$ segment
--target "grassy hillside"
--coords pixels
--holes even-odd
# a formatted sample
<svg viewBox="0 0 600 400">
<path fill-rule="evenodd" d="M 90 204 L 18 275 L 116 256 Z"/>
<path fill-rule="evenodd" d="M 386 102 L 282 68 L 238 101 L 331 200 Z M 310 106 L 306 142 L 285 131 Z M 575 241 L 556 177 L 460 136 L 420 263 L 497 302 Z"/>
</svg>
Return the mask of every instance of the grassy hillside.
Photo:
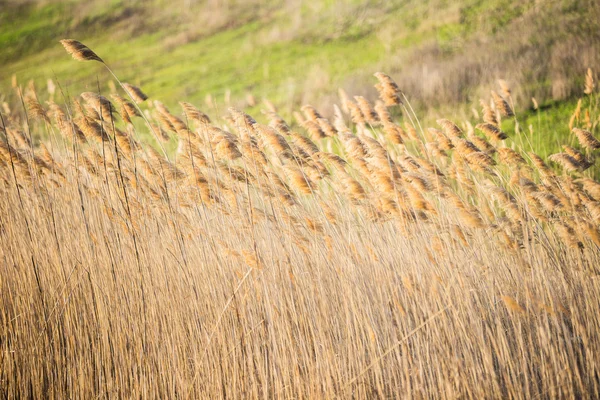
<svg viewBox="0 0 600 400">
<path fill-rule="evenodd" d="M 5 96 L 9 96 L 8 84 L 12 73 L 24 81 L 34 79 L 40 86 L 51 76 L 75 93 L 83 88 L 95 87 L 96 78 L 106 81 L 102 71 L 92 66 L 74 72 L 62 55 L 58 40 L 67 37 L 79 39 L 106 55 L 106 59 L 125 79 L 143 86 L 151 96 L 159 93 L 167 104 L 183 96 L 202 105 L 208 94 L 222 99 L 229 90 L 232 98 L 243 99 L 248 92 L 259 99 L 265 96 L 277 103 L 289 107 L 303 103 L 327 104 L 339 86 L 356 93 L 374 95 L 363 79 L 377 69 L 389 71 L 412 98 L 429 107 L 438 107 L 448 103 L 477 101 L 499 77 L 516 87 L 519 102 L 529 105 L 529 97 L 536 96 L 539 102 L 568 98 L 581 92 L 581 84 L 572 77 L 582 76 L 587 67 L 598 65 L 599 5 L 594 1 L 525 1 L 517 3 L 507 0 L 349 1 L 304 2 L 300 1 L 181 1 L 177 2 L 124 0 L 87 2 L 50 0 L 42 2 L 4 2 L 1 9 L 0 61 L 4 66 L 0 72 L 0 87 Z"/>
<path fill-rule="evenodd" d="M 219 116 L 230 103 L 261 117 L 262 99 L 267 98 L 278 106 L 280 114 L 289 119 L 293 108 L 310 103 L 330 117 L 333 104 L 340 104 L 337 94 L 338 87 L 374 100 L 376 94 L 370 84 L 373 71 L 382 70 L 391 74 L 399 83 L 422 119 L 430 123 L 443 114 L 463 121 L 472 117 L 471 109 L 479 107 L 479 99 L 489 99 L 489 89 L 497 90 L 497 79 L 504 79 L 512 87 L 512 97 L 521 121 L 545 129 L 540 137 L 538 128 L 533 132 L 544 156 L 560 150 L 559 144 L 568 137 L 569 127 L 553 122 L 568 120 L 582 94 L 585 70 L 600 65 L 600 4 L 594 1 L 529 0 L 517 3 L 506 0 L 483 1 L 479 0 L 333 1 L 312 2 L 292 1 L 182 1 L 178 2 L 125 0 L 84 2 L 47 0 L 43 2 L 4 2 L 1 8 L 0 61 L 5 65 L 0 72 L 0 100 L 20 104 L 9 84 L 13 75 L 22 86 L 32 79 L 38 88 L 45 88 L 48 77 L 59 84 L 67 98 L 88 90 L 107 94 L 115 82 L 104 70 L 91 64 L 74 69 L 57 41 L 68 36 L 80 39 L 101 53 L 123 80 L 142 86 L 149 96 L 177 108 L 176 99 L 185 98 L 213 116 Z M 540 113 L 533 109 L 532 96 L 546 112 Z"/>
</svg>

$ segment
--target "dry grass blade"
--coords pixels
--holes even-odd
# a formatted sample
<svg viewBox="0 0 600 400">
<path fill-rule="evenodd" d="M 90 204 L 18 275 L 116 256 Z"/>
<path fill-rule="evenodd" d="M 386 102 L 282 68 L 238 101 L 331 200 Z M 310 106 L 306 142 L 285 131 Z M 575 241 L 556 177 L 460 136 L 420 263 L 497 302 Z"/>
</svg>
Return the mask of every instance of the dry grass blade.
<svg viewBox="0 0 600 400">
<path fill-rule="evenodd" d="M 432 321 L 440 315 L 447 311 L 451 306 L 447 306 L 447 307 L 437 312 L 423 322 L 411 331 L 400 340 L 394 345 L 387 350 L 382 354 L 375 360 L 344 385 L 344 389 L 348 388 L 351 385 L 357 381 L 362 376 L 376 365 L 384 358 L 390 354 L 397 348 L 403 344 L 415 334 L 425 327 Z"/>
</svg>

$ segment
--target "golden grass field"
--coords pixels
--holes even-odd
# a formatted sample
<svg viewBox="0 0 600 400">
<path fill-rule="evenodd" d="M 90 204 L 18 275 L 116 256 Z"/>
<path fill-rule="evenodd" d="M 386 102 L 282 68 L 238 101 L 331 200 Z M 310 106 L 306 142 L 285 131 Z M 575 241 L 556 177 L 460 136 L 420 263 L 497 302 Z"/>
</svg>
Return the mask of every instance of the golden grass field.
<svg viewBox="0 0 600 400">
<path fill-rule="evenodd" d="M 188 102 L 173 111 L 135 87 L 120 82 L 111 95 L 87 92 L 67 100 L 58 86 L 52 94 L 13 82 L 21 103 L 2 106 L 0 132 L 0 393 L 3 398 L 509 398 L 521 399 L 592 398 L 600 397 L 600 184 L 594 180 L 594 159 L 597 154 L 598 92 L 591 69 L 580 94 L 585 98 L 565 123 L 573 132 L 563 151 L 542 160 L 527 144 L 530 127 L 501 131 L 501 120 L 515 119 L 510 88 L 502 84 L 482 102 L 477 121 L 438 120 L 437 127 L 422 126 L 408 99 L 389 76 L 378 72 L 373 79 L 381 98 L 375 102 L 342 91 L 329 119 L 307 104 L 287 123 L 268 100 L 258 120 L 233 107 L 211 118 Z M 107 66 L 99 55 L 75 40 L 62 43 L 74 58 Z M 163 142 L 178 140 L 178 150 L 170 152 Z"/>
</svg>

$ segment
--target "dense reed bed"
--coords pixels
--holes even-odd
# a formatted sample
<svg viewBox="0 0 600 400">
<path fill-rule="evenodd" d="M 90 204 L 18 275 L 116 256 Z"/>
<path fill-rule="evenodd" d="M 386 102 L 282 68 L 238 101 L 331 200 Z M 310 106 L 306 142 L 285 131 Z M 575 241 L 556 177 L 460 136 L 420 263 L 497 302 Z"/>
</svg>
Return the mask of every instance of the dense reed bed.
<svg viewBox="0 0 600 400">
<path fill-rule="evenodd" d="M 600 184 L 593 179 L 594 155 L 600 145 L 593 133 L 597 122 L 597 91 L 591 70 L 586 81 L 587 108 L 580 105 L 569 123 L 573 133 L 568 147 L 545 160 L 516 143 L 527 143 L 526 130 L 502 131 L 502 119 L 515 118 L 510 89 L 504 85 L 483 102 L 480 122 L 439 120 L 437 127 L 423 128 L 404 94 L 387 74 L 374 74 L 381 99 L 374 103 L 342 92 L 334 115 L 328 118 L 307 104 L 287 123 L 268 101 L 258 123 L 253 117 L 233 108 L 213 119 L 188 102 L 172 111 L 133 85 L 123 84 L 111 96 L 88 92 L 70 100 L 42 102 L 33 87 L 15 86 L 23 105 L 3 106 L 0 136 L 0 393 L 3 398 L 483 398 L 592 398 L 600 396 L 600 233 Z M 73 57 L 106 65 L 98 55 L 77 41 L 62 41 Z M 166 151 L 164 143 L 171 140 L 179 143 L 177 152 Z"/>
</svg>

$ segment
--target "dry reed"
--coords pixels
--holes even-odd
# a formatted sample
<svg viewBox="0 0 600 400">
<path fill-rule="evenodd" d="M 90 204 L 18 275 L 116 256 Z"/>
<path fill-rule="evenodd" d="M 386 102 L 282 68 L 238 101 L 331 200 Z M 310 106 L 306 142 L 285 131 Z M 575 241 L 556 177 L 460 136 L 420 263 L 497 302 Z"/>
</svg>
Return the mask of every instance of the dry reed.
<svg viewBox="0 0 600 400">
<path fill-rule="evenodd" d="M 151 114 L 116 94 L 114 100 L 124 121 L 112 119 L 112 103 L 96 94 L 85 94 L 88 105 L 50 103 L 47 112 L 37 100 L 27 103 L 34 116 L 27 135 L 18 116 L 0 118 L 0 258 L 0 395 L 7 398 L 156 398 L 389 398 L 595 398 L 600 396 L 599 365 L 600 185 L 591 174 L 595 144 L 592 131 L 573 130 L 586 154 L 574 147 L 549 157 L 561 170 L 534 153 L 528 155 L 499 126 L 492 109 L 484 103 L 484 122 L 475 126 L 499 147 L 474 134 L 472 124 L 439 119 L 440 129 L 422 130 L 409 121 L 399 121 L 384 107 L 409 103 L 390 77 L 378 72 L 378 89 L 383 102 L 373 108 L 366 99 L 344 96 L 332 124 L 317 110 L 307 105 L 292 125 L 268 106 L 266 126 L 234 107 L 222 124 L 186 102 L 181 116 L 157 101 Z M 180 145 L 174 154 L 162 154 L 143 139 L 152 136 L 168 141 L 167 130 Z M 71 40 L 61 42 L 76 59 L 103 61 L 85 45 Z M 145 100 L 140 89 L 130 95 L 136 103 Z M 132 116 L 148 118 L 146 126 L 138 126 Z M 510 89 L 504 88 L 503 97 L 510 100 Z M 58 138 L 41 134 L 59 132 Z"/>
</svg>

